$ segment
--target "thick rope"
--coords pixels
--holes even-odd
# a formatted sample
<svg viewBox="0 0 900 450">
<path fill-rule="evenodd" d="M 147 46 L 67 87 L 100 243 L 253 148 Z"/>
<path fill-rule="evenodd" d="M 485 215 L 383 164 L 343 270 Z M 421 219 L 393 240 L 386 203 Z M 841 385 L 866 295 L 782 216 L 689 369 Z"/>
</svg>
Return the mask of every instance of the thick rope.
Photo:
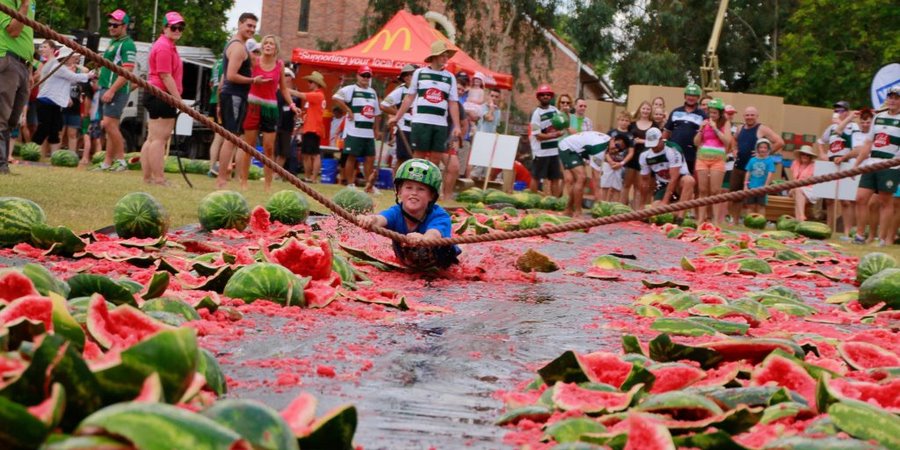
<svg viewBox="0 0 900 450">
<path fill-rule="evenodd" d="M 72 49 L 76 52 L 85 55 L 87 59 L 91 60 L 144 89 L 151 94 L 161 99 L 168 105 L 178 109 L 222 136 L 249 155 L 257 158 L 267 167 L 334 213 L 357 226 L 361 226 L 358 217 L 338 205 L 300 180 L 295 176 L 238 137 L 196 110 L 179 101 L 167 92 L 161 90 L 135 75 L 131 71 L 127 71 L 107 60 L 100 55 L 81 45 L 41 23 L 31 19 L 4 4 L 0 4 L 0 12 L 4 13 L 30 27 L 42 35 L 46 36 Z M 404 235 L 379 227 L 370 229 L 376 233 L 391 239 L 404 243 L 408 243 L 408 238 Z"/>
<path fill-rule="evenodd" d="M 416 246 L 430 247 L 457 244 L 468 244 L 540 236 L 584 229 L 616 223 L 646 219 L 659 214 L 681 211 L 720 203 L 736 201 L 765 194 L 770 194 L 801 187 L 840 179 L 900 166 L 900 159 L 895 158 L 864 166 L 833 173 L 815 176 L 802 180 L 789 181 L 784 183 L 746 190 L 730 192 L 688 201 L 654 207 L 637 211 L 588 220 L 578 220 L 563 224 L 532 229 L 504 232 L 493 232 L 479 235 L 459 236 L 452 238 L 430 239 L 417 242 Z"/>
<path fill-rule="evenodd" d="M 616 223 L 646 219 L 655 215 L 686 210 L 718 203 L 737 201 L 752 197 L 840 179 L 891 168 L 900 165 L 900 159 L 890 159 L 862 167 L 754 189 L 730 192 L 708 197 L 595 219 L 574 221 L 564 224 L 533 229 L 436 239 L 427 239 L 412 243 L 407 236 L 379 227 L 362 227 L 358 218 L 306 184 L 238 137 L 169 94 L 149 84 L 129 71 L 124 70 L 87 48 L 58 33 L 45 25 L 24 16 L 8 6 L 0 4 L 0 11 L 61 43 L 141 87 L 171 106 L 180 110 L 224 137 L 246 153 L 257 158 L 267 167 L 340 217 L 359 227 L 407 245 L 427 247 L 478 243 L 547 235 L 584 229 Z"/>
</svg>

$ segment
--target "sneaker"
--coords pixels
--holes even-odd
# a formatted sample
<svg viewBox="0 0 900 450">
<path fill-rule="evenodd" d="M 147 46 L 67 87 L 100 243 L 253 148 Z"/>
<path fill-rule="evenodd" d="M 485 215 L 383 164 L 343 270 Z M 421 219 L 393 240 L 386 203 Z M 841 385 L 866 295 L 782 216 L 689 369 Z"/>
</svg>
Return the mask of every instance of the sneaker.
<svg viewBox="0 0 900 450">
<path fill-rule="evenodd" d="M 208 173 L 211 177 L 217 177 L 219 173 L 219 164 L 220 163 L 216 162 L 212 164 Z"/>
<path fill-rule="evenodd" d="M 110 171 L 117 172 L 123 171 L 127 170 L 127 163 L 124 162 L 126 161 L 120 160 L 116 160 L 109 169 Z"/>
<path fill-rule="evenodd" d="M 848 242 L 853 240 L 855 239 L 848 235 L 842 235 L 837 239 L 840 241 L 844 242 Z"/>
<path fill-rule="evenodd" d="M 853 238 L 852 242 L 853 244 L 862 245 L 866 243 L 866 238 L 857 234 Z"/>
<path fill-rule="evenodd" d="M 91 170 L 94 171 L 109 171 L 111 167 L 110 165 L 106 165 L 105 163 L 100 163 L 100 165 L 93 169 Z"/>
<path fill-rule="evenodd" d="M 879 248 L 884 247 L 887 245 L 883 239 L 879 238 L 875 238 L 874 242 L 874 246 Z"/>
</svg>

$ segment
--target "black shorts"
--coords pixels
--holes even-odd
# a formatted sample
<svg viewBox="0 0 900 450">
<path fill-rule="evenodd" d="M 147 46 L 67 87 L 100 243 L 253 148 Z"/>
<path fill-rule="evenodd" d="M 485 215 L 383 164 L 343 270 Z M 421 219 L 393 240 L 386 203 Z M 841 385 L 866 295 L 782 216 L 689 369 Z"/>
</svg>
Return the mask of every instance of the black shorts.
<svg viewBox="0 0 900 450">
<path fill-rule="evenodd" d="M 532 175 L 535 180 L 540 180 L 544 179 L 551 180 L 559 180 L 563 178 L 561 162 L 558 155 L 551 156 L 535 157 L 532 163 Z"/>
<path fill-rule="evenodd" d="M 307 132 L 302 134 L 301 138 L 300 153 L 304 155 L 321 155 L 321 140 L 320 136 L 316 133 L 311 132 Z"/>
<path fill-rule="evenodd" d="M 736 166 L 731 172 L 729 180 L 729 191 L 733 192 L 740 191 L 744 189 L 744 184 L 746 175 L 746 171 L 739 169 Z"/>
<path fill-rule="evenodd" d="M 647 150 L 644 148 L 642 148 L 639 153 L 636 148 L 631 159 L 627 163 L 626 161 L 625 167 L 635 170 L 640 171 L 640 162 L 639 164 L 640 154 Z"/>
<path fill-rule="evenodd" d="M 407 160 L 412 159 L 412 155 L 411 150 L 407 145 L 411 139 L 411 132 L 402 131 L 398 130 L 396 138 L 396 156 L 398 161 L 402 163 Z M 405 138 L 401 137 L 400 132 Z"/>
<path fill-rule="evenodd" d="M 177 115 L 178 110 L 174 107 L 167 104 L 161 99 L 148 93 L 144 93 L 144 104 L 150 119 L 174 119 Z"/>
<path fill-rule="evenodd" d="M 222 125 L 225 129 L 235 134 L 243 134 L 243 124 L 246 116 L 247 108 L 247 101 L 246 96 L 222 93 L 220 97 L 220 106 Z"/>
</svg>

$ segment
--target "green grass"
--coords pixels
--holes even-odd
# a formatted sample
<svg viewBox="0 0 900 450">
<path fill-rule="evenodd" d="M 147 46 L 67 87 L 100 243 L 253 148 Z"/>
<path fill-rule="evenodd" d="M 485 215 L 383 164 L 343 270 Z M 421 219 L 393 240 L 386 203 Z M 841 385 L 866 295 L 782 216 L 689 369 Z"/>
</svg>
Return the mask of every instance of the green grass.
<svg viewBox="0 0 900 450">
<path fill-rule="evenodd" d="M 139 191 L 148 192 L 161 202 L 170 215 L 172 228 L 198 223 L 197 208 L 203 196 L 215 190 L 215 179 L 202 175 L 188 175 L 194 188 L 190 188 L 179 174 L 166 174 L 171 186 L 167 187 L 143 184 L 141 171 L 127 171 L 115 173 L 88 171 L 48 166 L 28 165 L 16 165 L 11 168 L 13 175 L 0 176 L 0 195 L 26 198 L 36 202 L 45 210 L 50 225 L 64 225 L 79 233 L 112 225 L 113 206 L 125 194 Z M 247 191 L 242 192 L 252 207 L 265 203 L 270 195 L 264 191 L 263 180 L 251 181 Z M 393 191 L 384 191 L 374 197 L 377 211 L 395 204 Z M 329 197 L 333 196 L 341 187 L 336 185 L 316 184 L 315 189 Z M 272 193 L 285 189 L 297 189 L 287 182 L 273 181 Z M 325 208 L 310 199 L 312 211 L 327 212 Z M 233 181 L 228 188 L 239 191 L 237 182 Z"/>
</svg>

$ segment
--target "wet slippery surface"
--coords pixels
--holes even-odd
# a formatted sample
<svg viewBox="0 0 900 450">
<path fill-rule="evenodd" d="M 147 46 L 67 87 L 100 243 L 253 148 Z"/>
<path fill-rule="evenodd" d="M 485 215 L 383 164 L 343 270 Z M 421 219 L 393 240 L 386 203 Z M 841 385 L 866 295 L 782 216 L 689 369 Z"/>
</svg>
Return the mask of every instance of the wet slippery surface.
<svg viewBox="0 0 900 450">
<path fill-rule="evenodd" d="M 670 239 L 645 224 L 621 224 L 594 230 L 591 234 L 571 233 L 552 239 L 537 239 L 464 246 L 464 265 L 480 264 L 488 273 L 508 271 L 513 259 L 502 253 L 518 254 L 531 247 L 558 260 L 563 269 L 553 274 L 539 274 L 534 283 L 510 273 L 493 281 L 417 280 L 405 275 L 389 275 L 388 287 L 401 287 L 413 300 L 450 309 L 448 313 L 436 314 L 376 308 L 340 299 L 324 310 L 305 312 L 296 319 L 261 312 L 245 314 L 245 321 L 234 324 L 245 333 L 237 339 L 233 334 L 225 345 L 213 336 L 204 344 L 216 349 L 229 379 L 230 396 L 256 398 L 276 408 L 284 407 L 300 390 L 312 392 L 320 399 L 319 413 L 343 403 L 355 403 L 360 415 L 355 442 L 367 449 L 443 448 L 509 448 L 502 443 L 506 430 L 493 425 L 504 404 L 496 396 L 498 390 L 514 390 L 540 366 L 568 349 L 579 351 L 619 350 L 621 335 L 629 330 L 629 318 L 620 311 L 635 296 L 648 292 L 639 280 L 683 279 L 684 272 L 678 269 L 681 256 L 695 257 L 703 246 Z M 592 280 L 571 272 L 585 270 L 593 257 L 611 253 L 636 256 L 632 263 L 650 269 L 659 269 L 658 273 L 622 272 L 622 282 Z M 739 292 L 773 282 L 738 276 L 733 287 L 717 286 L 722 292 Z"/>
</svg>

